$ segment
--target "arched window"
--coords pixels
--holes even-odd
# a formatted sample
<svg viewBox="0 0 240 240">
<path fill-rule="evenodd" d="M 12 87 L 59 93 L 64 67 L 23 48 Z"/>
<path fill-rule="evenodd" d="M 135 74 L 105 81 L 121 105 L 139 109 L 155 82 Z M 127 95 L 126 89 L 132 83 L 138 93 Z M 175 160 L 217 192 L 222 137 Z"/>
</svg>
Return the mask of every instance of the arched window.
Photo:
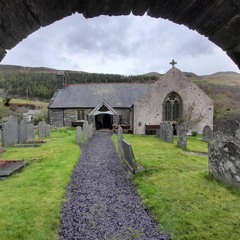
<svg viewBox="0 0 240 240">
<path fill-rule="evenodd" d="M 178 95 L 175 92 L 171 92 L 167 97 L 164 104 L 164 120 L 167 121 L 175 122 L 177 120 L 181 118 L 181 101 Z"/>
</svg>

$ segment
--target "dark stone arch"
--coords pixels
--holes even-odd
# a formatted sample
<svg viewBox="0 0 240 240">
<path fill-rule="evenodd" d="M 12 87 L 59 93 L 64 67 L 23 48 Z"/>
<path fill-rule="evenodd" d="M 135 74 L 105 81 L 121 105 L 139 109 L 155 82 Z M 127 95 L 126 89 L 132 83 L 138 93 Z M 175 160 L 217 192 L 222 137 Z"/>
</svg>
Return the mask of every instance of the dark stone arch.
<svg viewBox="0 0 240 240">
<path fill-rule="evenodd" d="M 48 25 L 63 18 L 71 15 L 76 12 L 82 14 L 87 18 L 95 17 L 101 15 L 106 15 L 113 16 L 134 14 L 140 16 L 146 13 L 151 17 L 168 19 L 178 24 L 183 24 L 191 29 L 196 30 L 227 52 L 231 59 L 240 67 L 240 33 L 239 29 L 240 21 L 240 4 L 239 0 L 171 0 L 118 0 L 50 0 L 0 0 L 0 61 L 4 58 L 6 51 L 12 48 L 29 35 L 40 28 Z"/>
</svg>

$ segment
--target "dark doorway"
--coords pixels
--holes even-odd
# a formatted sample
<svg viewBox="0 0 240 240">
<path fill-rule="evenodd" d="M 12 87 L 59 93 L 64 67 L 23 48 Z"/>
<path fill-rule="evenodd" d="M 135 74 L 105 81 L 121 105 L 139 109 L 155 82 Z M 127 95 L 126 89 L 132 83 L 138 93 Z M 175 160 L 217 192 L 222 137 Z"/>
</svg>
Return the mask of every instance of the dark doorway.
<svg viewBox="0 0 240 240">
<path fill-rule="evenodd" d="M 107 129 L 111 129 L 112 127 L 112 115 L 106 114 L 100 114 L 95 116 L 96 129 L 98 130 L 103 128 Z"/>
<path fill-rule="evenodd" d="M 111 128 L 111 116 L 107 114 L 106 113 L 103 117 L 103 128 Z"/>
</svg>

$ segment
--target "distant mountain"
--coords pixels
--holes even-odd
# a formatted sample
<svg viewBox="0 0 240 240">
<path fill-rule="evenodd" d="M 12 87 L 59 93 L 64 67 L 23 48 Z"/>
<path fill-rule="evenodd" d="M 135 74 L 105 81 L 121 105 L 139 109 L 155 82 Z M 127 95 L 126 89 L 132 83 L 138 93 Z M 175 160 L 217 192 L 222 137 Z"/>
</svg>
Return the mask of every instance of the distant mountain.
<svg viewBox="0 0 240 240">
<path fill-rule="evenodd" d="M 40 67 L 26 67 L 14 65 L 6 65 L 0 64 L 0 71 L 3 72 L 44 72 L 55 73 L 59 71 L 57 70 L 52 68 Z"/>
<path fill-rule="evenodd" d="M 184 72 L 188 79 L 192 80 L 194 82 L 213 99 L 215 107 L 215 115 L 216 119 L 222 119 L 227 118 L 240 120 L 240 74 L 235 72 L 227 71 L 229 72 L 219 72 L 209 75 L 199 76 L 191 72 Z M 9 94 L 18 94 L 20 95 L 26 92 L 26 88 L 28 88 L 29 98 L 40 97 L 47 99 L 50 98 L 58 87 L 57 85 L 56 74 L 61 70 L 43 67 L 27 67 L 11 65 L 0 65 L 0 88 L 9 88 Z M 74 83 L 86 83 L 93 82 L 97 83 L 104 82 L 139 82 L 150 83 L 154 82 L 164 74 L 156 72 L 151 72 L 135 76 L 126 76 L 114 74 L 107 74 L 89 73 L 81 71 L 76 71 L 64 70 L 65 72 L 67 83 L 71 84 Z"/>
</svg>

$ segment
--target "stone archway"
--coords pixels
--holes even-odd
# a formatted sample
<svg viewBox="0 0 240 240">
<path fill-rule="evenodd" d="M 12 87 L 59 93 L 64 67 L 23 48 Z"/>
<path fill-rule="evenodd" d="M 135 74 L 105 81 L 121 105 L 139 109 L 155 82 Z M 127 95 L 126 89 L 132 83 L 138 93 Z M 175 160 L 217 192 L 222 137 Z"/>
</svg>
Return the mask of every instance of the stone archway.
<svg viewBox="0 0 240 240">
<path fill-rule="evenodd" d="M 101 15 L 115 16 L 132 14 L 142 16 L 147 12 L 150 17 L 168 19 L 173 22 L 184 25 L 191 29 L 197 30 L 201 34 L 207 37 L 226 52 L 235 63 L 240 67 L 240 34 L 239 30 L 240 20 L 240 2 L 237 0 L 176 0 L 169 1 L 163 0 L 123 0 L 119 1 L 113 0 L 57 0 L 14 0 L 10 1 L 6 0 L 0 0 L 0 61 L 4 58 L 6 51 L 12 48 L 29 35 L 40 28 L 48 25 L 63 18 L 71 15 L 76 12 L 82 14 L 87 18 L 95 17 Z"/>
</svg>

